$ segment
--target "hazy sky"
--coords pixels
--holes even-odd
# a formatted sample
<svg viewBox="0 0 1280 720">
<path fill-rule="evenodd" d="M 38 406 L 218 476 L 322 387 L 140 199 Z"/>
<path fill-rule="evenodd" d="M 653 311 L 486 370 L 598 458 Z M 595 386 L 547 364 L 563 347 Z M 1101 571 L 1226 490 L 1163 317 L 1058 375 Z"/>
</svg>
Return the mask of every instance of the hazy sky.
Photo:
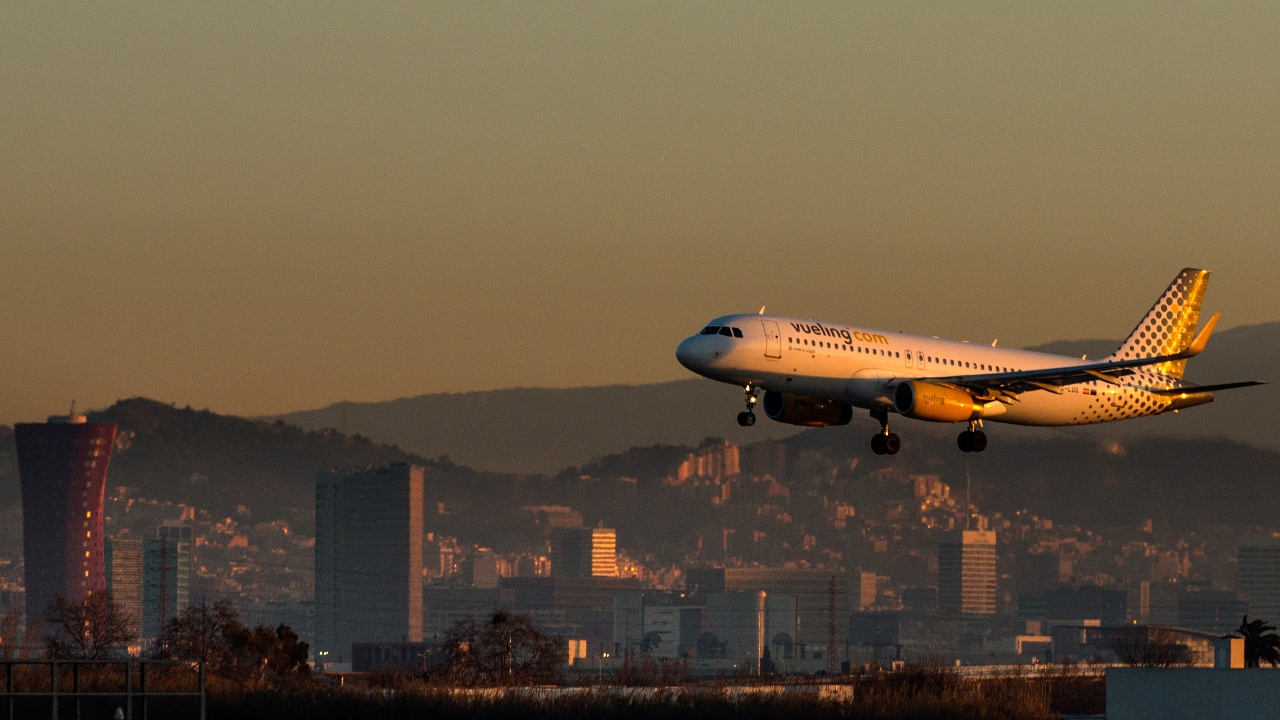
<svg viewBox="0 0 1280 720">
<path fill-rule="evenodd" d="M 256 414 L 441 391 L 659 381 L 689 376 L 672 357 L 675 344 L 713 315 L 768 306 L 772 311 L 1016 346 L 1064 338 L 1124 336 L 1182 266 L 1213 269 L 1206 309 L 1224 311 L 1224 327 L 1280 319 L 1280 5 L 1272 0 L 1190 3 L 554 3 L 7 2 L 0 12 L 0 422 L 39 420 L 76 400 L 86 408 L 137 395 L 230 413 Z"/>
</svg>

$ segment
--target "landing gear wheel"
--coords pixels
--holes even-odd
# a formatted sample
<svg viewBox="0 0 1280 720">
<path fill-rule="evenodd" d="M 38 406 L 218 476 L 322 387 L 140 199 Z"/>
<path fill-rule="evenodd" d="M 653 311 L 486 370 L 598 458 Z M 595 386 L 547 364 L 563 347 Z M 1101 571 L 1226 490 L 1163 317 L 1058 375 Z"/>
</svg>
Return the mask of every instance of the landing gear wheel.
<svg viewBox="0 0 1280 720">
<path fill-rule="evenodd" d="M 893 455 L 898 453 L 901 448 L 901 440 L 896 434 L 890 433 L 881 433 L 874 436 L 871 441 L 872 451 L 878 455 Z"/>
<path fill-rule="evenodd" d="M 967 430 L 960 433 L 957 439 L 957 445 L 962 452 L 969 453 L 975 451 L 974 438 L 974 433 Z"/>
<path fill-rule="evenodd" d="M 743 427 L 750 427 L 754 425 L 756 421 L 756 417 L 753 410 L 758 400 L 757 390 L 753 383 L 748 383 L 744 388 L 746 406 L 746 410 L 738 414 L 737 419 L 739 425 Z"/>
<path fill-rule="evenodd" d="M 987 446 L 987 438 L 984 431 L 973 431 L 970 442 L 973 452 L 983 452 Z"/>
<path fill-rule="evenodd" d="M 900 437 L 893 433 L 888 434 L 883 436 L 882 446 L 885 448 L 885 454 L 892 455 L 897 454 L 901 447 Z"/>
<path fill-rule="evenodd" d="M 881 408 L 871 409 L 871 417 L 877 420 L 881 426 L 881 431 L 872 438 L 871 444 L 873 452 L 879 455 L 894 455 L 901 449 L 901 442 L 899 436 L 889 432 L 888 417 L 887 411 Z"/>
</svg>

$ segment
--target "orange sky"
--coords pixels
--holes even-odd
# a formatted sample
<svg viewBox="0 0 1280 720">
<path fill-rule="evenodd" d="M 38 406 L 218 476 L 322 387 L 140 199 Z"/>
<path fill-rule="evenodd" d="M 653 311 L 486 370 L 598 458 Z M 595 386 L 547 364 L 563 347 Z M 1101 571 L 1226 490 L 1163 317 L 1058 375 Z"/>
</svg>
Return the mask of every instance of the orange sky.
<svg viewBox="0 0 1280 720">
<path fill-rule="evenodd" d="M 1011 345 L 1126 334 L 1180 267 L 1214 269 L 1205 310 L 1225 312 L 1223 326 L 1278 320 L 1275 282 L 1280 258 L 1280 5 L 1256 0 L 1234 3 L 725 3 L 390 3 L 124 2 L 87 6 L 28 3 L 4 9 L 0 36 L 0 423 L 40 419 L 76 401 L 89 408 L 135 394 L 229 413 L 256 414 L 449 390 L 659 381 L 689 376 L 673 361 L 673 345 L 716 313 L 757 309 Z"/>
</svg>

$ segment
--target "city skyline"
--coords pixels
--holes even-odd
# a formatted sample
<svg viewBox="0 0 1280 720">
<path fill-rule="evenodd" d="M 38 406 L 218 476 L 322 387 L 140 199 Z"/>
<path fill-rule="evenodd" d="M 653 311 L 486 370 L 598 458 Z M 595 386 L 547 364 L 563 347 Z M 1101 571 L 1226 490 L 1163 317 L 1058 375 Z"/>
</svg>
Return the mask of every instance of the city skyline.
<svg viewBox="0 0 1280 720">
<path fill-rule="evenodd" d="M 93 409 L 136 395 L 248 416 L 446 391 L 656 382 L 686 377 L 671 355 L 675 344 L 711 316 L 756 309 L 1018 346 L 1062 339 L 1124 336 L 1156 287 L 1184 265 L 1215 272 L 1206 310 L 1223 312 L 1222 329 L 1277 320 L 1268 291 L 1280 261 L 1271 179 L 1280 173 L 1280 151 L 1270 122 L 1280 110 L 1280 61 L 1273 54 L 1280 14 L 1271 4 L 1097 7 L 870 6 L 786 9 L 489 6 L 369 8 L 324 1 L 304 11 L 239 4 L 217 10 L 162 8 L 138 2 L 76 13 L 40 5 L 11 9 L 0 32 L 6 133 L 0 140 L 0 248 L 3 423 L 40 419 L 76 400 Z"/>
</svg>

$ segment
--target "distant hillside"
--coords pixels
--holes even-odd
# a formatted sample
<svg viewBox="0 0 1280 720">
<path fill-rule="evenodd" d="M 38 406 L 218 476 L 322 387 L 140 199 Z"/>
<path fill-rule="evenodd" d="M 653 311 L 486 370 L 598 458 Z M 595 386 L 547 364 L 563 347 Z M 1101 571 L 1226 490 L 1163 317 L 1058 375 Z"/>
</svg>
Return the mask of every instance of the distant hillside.
<svg viewBox="0 0 1280 720">
<path fill-rule="evenodd" d="M 702 378 L 657 384 L 563 389 L 520 389 L 452 394 L 434 394 L 375 403 L 344 403 L 278 416 L 288 423 L 311 429 L 333 428 L 370 437 L 430 457 L 445 455 L 462 464 L 493 471 L 550 472 L 635 446 L 696 444 L 706 436 L 720 436 L 739 443 L 792 436 L 798 429 L 762 419 L 753 429 L 739 428 L 734 419 L 741 406 L 741 390 Z M 1268 413 L 1280 404 L 1280 383 L 1267 386 L 1222 393 L 1214 404 L 1167 417 L 1142 419 L 1118 425 L 1126 436 L 1225 437 L 1266 448 L 1280 449 L 1280 438 Z M 1224 330 L 1216 334 L 1205 354 L 1190 363 L 1188 379 L 1204 383 L 1247 379 L 1280 380 L 1280 322 Z M 1084 340 L 1055 342 L 1030 349 L 1073 356 L 1103 357 L 1117 347 L 1119 341 Z M 860 433 L 874 428 L 874 422 L 860 414 L 853 420 Z M 908 435 L 919 423 L 903 422 L 902 429 Z M 1017 430 L 996 425 L 995 434 Z M 1094 430 L 1086 428 L 1077 431 L 1087 438 Z"/>
<path fill-rule="evenodd" d="M 308 429 L 335 428 L 395 444 L 428 457 L 444 455 L 461 464 L 493 471 L 547 473 L 633 447 L 660 444 L 696 444 L 706 436 L 724 437 L 736 442 L 783 438 L 801 429 L 764 420 L 751 429 L 740 428 L 734 419 L 743 406 L 742 390 L 700 378 L 649 385 L 545 389 L 522 388 L 485 392 L 435 394 L 374 403 L 343 402 L 320 409 L 291 413 L 273 418 Z"/>
<path fill-rule="evenodd" d="M 147 399 L 133 398 L 89 414 L 90 421 L 115 423 L 126 438 L 117 443 L 122 447 L 113 453 L 109 473 L 109 484 L 135 486 L 143 496 L 198 504 L 206 507 L 233 511 L 239 503 L 310 507 L 317 472 L 337 467 L 361 467 L 397 462 L 426 462 L 400 449 L 377 444 L 361 436 L 350 437 L 333 432 L 307 431 L 281 423 L 270 423 L 216 414 L 205 410 L 181 409 Z"/>
<path fill-rule="evenodd" d="M 863 433 L 843 427 L 805 432 L 783 441 L 789 448 L 788 456 L 798 458 L 806 449 L 838 467 L 847 456 L 859 458 L 858 469 L 892 468 L 900 474 L 938 474 L 957 493 L 962 493 L 967 472 L 972 480 L 972 497 L 986 512 L 997 511 L 1009 515 L 1023 508 L 1046 517 L 1091 528 L 1139 527 L 1144 518 L 1154 518 L 1164 531 L 1200 531 L 1214 526 L 1238 533 L 1251 526 L 1280 527 L 1274 508 L 1280 506 L 1280 452 L 1219 439 L 1176 439 L 1153 436 L 1137 437 L 1114 432 L 1125 424 L 1111 422 L 1086 433 L 1053 428 L 997 428 L 998 442 L 982 454 L 965 454 L 955 451 L 953 427 L 930 425 L 904 439 L 904 450 L 889 463 L 863 447 Z M 862 495 L 874 489 L 863 485 L 851 492 Z"/>
</svg>

